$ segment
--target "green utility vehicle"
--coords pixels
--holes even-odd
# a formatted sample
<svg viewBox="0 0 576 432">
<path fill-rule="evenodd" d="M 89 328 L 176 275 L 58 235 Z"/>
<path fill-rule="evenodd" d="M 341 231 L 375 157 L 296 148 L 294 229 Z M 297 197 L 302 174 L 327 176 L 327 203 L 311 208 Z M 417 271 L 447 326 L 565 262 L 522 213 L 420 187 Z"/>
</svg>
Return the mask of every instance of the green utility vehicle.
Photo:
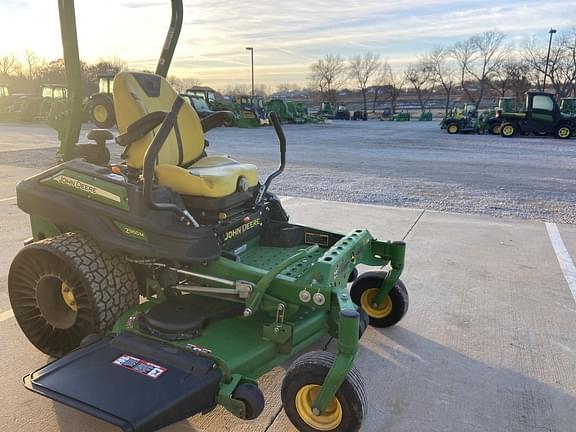
<svg viewBox="0 0 576 432">
<path fill-rule="evenodd" d="M 256 380 L 273 368 L 297 356 L 283 379 L 280 397 L 287 416 L 299 431 L 358 431 L 366 414 L 367 394 L 359 371 L 354 365 L 360 338 L 367 326 L 386 327 L 396 324 L 408 310 L 408 293 L 399 278 L 404 268 L 405 242 L 376 240 L 366 229 L 353 229 L 346 235 L 291 222 L 279 199 L 270 191 L 271 183 L 285 170 L 287 142 L 276 114 L 269 114 L 280 146 L 280 166 L 263 181 L 255 165 L 238 162 L 227 156 L 208 154 L 205 133 L 229 120 L 230 113 L 220 111 L 202 119 L 165 80 L 183 23 L 183 0 L 172 0 L 172 20 L 155 74 L 122 71 L 114 79 L 114 101 L 119 133 L 115 141 L 124 148 L 123 161 L 110 166 L 105 143 L 115 137 L 109 130 L 95 129 L 87 135 L 97 143 L 78 145 L 82 114 L 81 74 L 73 0 L 58 1 L 68 88 L 67 110 L 62 112 L 61 153 L 65 162 L 20 182 L 17 188 L 18 207 L 31 216 L 32 237 L 13 260 L 8 277 L 8 291 L 15 318 L 27 338 L 43 352 L 57 359 L 23 378 L 27 389 L 134 432 L 153 431 L 220 405 L 242 419 L 254 419 L 264 411 L 264 398 Z M 308 350 L 325 336 L 336 339 L 336 353 Z M 366 265 L 377 269 L 358 276 L 358 270 Z"/>
<path fill-rule="evenodd" d="M 238 110 L 240 114 L 240 118 L 237 119 L 237 124 L 241 126 L 243 122 L 249 127 L 254 127 L 268 125 L 269 123 L 263 98 L 256 96 L 248 96 L 245 95 L 237 97 L 236 102 L 238 106 Z"/>
<path fill-rule="evenodd" d="M 100 128 L 108 129 L 114 127 L 116 123 L 116 118 L 114 109 L 113 92 L 113 83 L 115 74 L 111 73 L 98 75 L 99 88 L 99 92 L 91 95 L 88 101 L 88 110 L 90 121 L 95 125 Z"/>
<path fill-rule="evenodd" d="M 455 104 L 451 116 L 447 116 L 444 121 L 446 130 L 449 134 L 466 133 L 478 133 L 480 130 L 480 121 L 477 108 L 475 104 L 466 103 L 461 111 Z"/>
<path fill-rule="evenodd" d="M 576 128 L 576 119 L 569 115 L 562 113 L 553 95 L 549 93 L 537 91 L 530 91 L 526 93 L 526 102 L 524 111 L 514 112 L 503 112 L 496 117 L 501 121 L 500 135 L 507 138 L 518 134 L 542 136 L 551 135 L 561 139 L 567 139 L 571 137 Z"/>
</svg>

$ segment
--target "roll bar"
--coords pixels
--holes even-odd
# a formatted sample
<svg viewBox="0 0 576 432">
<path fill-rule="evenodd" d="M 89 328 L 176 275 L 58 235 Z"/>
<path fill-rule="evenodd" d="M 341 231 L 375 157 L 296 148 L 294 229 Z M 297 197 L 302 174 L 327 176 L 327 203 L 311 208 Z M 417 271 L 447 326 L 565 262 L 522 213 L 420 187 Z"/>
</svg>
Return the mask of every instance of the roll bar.
<svg viewBox="0 0 576 432">
<path fill-rule="evenodd" d="M 80 59 L 78 45 L 74 0 L 58 0 L 62 44 L 65 65 L 66 83 L 68 88 L 67 117 L 67 124 L 63 133 L 59 133 L 61 157 L 64 161 L 75 158 L 76 148 L 79 138 L 82 121 L 82 83 Z M 170 24 L 156 70 L 156 74 L 166 77 L 168 73 L 179 37 L 183 21 L 183 7 L 182 0 L 171 0 L 172 14 Z"/>
</svg>

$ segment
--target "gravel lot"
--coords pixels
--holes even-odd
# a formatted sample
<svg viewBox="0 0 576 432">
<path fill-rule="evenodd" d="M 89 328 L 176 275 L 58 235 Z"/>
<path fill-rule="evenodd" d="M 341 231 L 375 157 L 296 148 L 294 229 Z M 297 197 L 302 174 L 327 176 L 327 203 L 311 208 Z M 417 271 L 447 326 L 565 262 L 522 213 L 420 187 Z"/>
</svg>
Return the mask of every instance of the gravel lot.
<svg viewBox="0 0 576 432">
<path fill-rule="evenodd" d="M 287 169 L 272 187 L 278 194 L 341 201 L 490 215 L 500 217 L 514 217 L 568 223 L 576 223 L 576 140 L 563 141 L 551 138 L 520 137 L 508 139 L 487 135 L 450 135 L 438 128 L 438 122 L 415 122 L 403 123 L 372 121 L 365 122 L 336 121 L 325 125 L 286 125 L 285 130 L 288 141 Z M 56 139 L 55 133 L 45 126 L 0 125 L 0 164 L 15 164 L 19 166 L 42 168 L 54 164 Z M 208 133 L 209 153 L 227 153 L 242 161 L 253 161 L 265 172 L 271 172 L 278 160 L 278 147 L 272 128 L 249 129 L 221 128 Z M 121 149 L 112 145 L 113 154 L 118 157 Z M 27 150 L 13 151 L 18 148 Z"/>
</svg>

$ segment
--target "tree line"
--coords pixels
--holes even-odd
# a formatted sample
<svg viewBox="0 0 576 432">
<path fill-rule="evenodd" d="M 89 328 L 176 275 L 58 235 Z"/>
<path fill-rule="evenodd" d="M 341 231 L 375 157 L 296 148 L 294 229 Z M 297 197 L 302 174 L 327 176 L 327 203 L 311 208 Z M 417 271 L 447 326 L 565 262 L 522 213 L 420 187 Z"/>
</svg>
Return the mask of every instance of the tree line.
<svg viewBox="0 0 576 432">
<path fill-rule="evenodd" d="M 38 94 L 42 85 L 49 84 L 66 84 L 64 60 L 62 58 L 48 61 L 30 50 L 26 50 L 21 56 L 11 54 L 0 56 L 0 84 L 9 85 L 13 93 L 23 93 Z M 99 75 L 114 75 L 123 70 L 127 70 L 127 62 L 119 58 L 115 57 L 110 59 L 100 59 L 93 63 L 82 61 L 81 66 L 82 84 L 84 96 L 88 96 L 99 91 Z M 181 77 L 169 76 L 168 79 L 174 87 L 181 91 L 200 84 L 198 79 L 191 77 Z"/>
<path fill-rule="evenodd" d="M 548 44 L 542 45 L 533 38 L 519 48 L 515 48 L 509 43 L 505 34 L 497 31 L 482 32 L 450 46 L 440 46 L 427 53 L 422 54 L 402 71 L 394 71 L 388 60 L 370 52 L 344 59 L 341 55 L 328 54 L 318 60 L 310 66 L 310 86 L 317 91 L 321 99 L 337 104 L 338 94 L 345 85 L 353 84 L 361 93 L 364 110 L 368 111 L 368 94 L 370 93 L 373 112 L 380 101 L 388 101 L 394 112 L 402 90 L 410 90 L 415 94 L 422 112 L 426 110 L 431 98 L 440 95 L 445 102 L 445 109 L 448 110 L 456 92 L 464 96 L 465 101 L 479 105 L 483 100 L 506 96 L 512 96 L 519 100 L 526 91 L 532 88 L 540 89 L 546 72 L 547 90 L 552 90 L 559 98 L 576 94 L 576 27 L 568 31 L 561 32 L 554 38 L 547 67 L 546 63 Z"/>
</svg>

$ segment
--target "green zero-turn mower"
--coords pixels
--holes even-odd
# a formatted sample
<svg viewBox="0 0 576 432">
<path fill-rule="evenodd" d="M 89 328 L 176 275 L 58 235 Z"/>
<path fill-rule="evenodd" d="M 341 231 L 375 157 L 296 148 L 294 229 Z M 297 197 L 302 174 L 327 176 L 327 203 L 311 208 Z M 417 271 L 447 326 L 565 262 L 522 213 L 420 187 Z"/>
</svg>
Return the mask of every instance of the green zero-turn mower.
<svg viewBox="0 0 576 432">
<path fill-rule="evenodd" d="M 264 398 L 256 381 L 262 374 L 298 355 L 286 373 L 281 390 L 282 403 L 288 417 L 300 431 L 354 431 L 360 428 L 367 409 L 366 391 L 360 373 L 354 365 L 361 335 L 369 324 L 379 328 L 394 325 L 405 315 L 409 303 L 406 289 L 399 279 L 404 263 L 405 243 L 376 241 L 365 229 L 356 229 L 344 235 L 291 223 L 278 198 L 268 190 L 272 182 L 285 168 L 286 140 L 276 115 L 270 116 L 280 143 L 281 162 L 278 169 L 261 182 L 255 165 L 238 163 L 226 156 L 207 155 L 204 133 L 228 119 L 228 112 L 218 112 L 202 120 L 165 80 L 182 22 L 182 0 L 172 0 L 173 18 L 156 74 L 123 72 L 114 79 L 114 100 L 120 134 L 115 140 L 124 147 L 124 163 L 115 165 L 85 161 L 98 152 L 88 152 L 19 183 L 17 190 L 19 208 L 30 214 L 33 236 L 13 260 L 9 275 L 9 298 L 20 328 L 38 349 L 57 359 L 24 378 L 25 386 L 32 391 L 78 409 L 130 431 L 152 431 L 220 405 L 242 419 L 255 419 L 264 409 Z M 73 0 L 59 0 L 59 6 L 70 92 L 62 155 L 77 155 L 74 141 L 80 126 L 76 112 L 80 77 Z M 337 339 L 337 354 L 321 351 L 303 353 L 326 335 Z M 92 132 L 97 148 L 112 135 L 106 130 Z M 358 264 L 390 268 L 357 275 Z"/>
</svg>

